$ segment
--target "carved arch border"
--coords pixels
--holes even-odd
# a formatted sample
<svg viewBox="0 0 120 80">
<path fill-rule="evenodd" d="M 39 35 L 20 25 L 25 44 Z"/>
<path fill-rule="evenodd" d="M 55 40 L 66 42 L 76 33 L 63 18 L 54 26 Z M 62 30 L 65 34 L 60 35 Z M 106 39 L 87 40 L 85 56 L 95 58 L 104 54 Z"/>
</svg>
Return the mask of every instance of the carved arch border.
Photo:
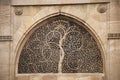
<svg viewBox="0 0 120 80">
<path fill-rule="evenodd" d="M 26 41 L 30 35 L 31 34 L 33 34 L 31 33 L 35 30 L 33 30 L 35 26 L 39 24 L 43 21 L 49 19 L 51 17 L 53 17 L 59 15 L 63 15 L 74 19 L 79 22 L 80 22 L 85 25 L 84 27 L 93 37 L 97 43 L 99 48 L 100 48 L 102 58 L 103 62 L 103 74 L 106 79 L 106 58 L 105 51 L 102 41 L 98 35 L 97 34 L 95 30 L 88 24 L 83 20 L 73 15 L 66 13 L 62 12 L 59 12 L 55 13 L 48 15 L 47 16 L 40 19 L 36 22 L 30 27 L 29 26 L 28 30 L 26 30 L 25 34 L 24 32 L 21 38 L 18 42 L 16 49 L 15 47 L 15 52 L 16 54 L 14 64 L 15 62 L 14 75 L 16 78 L 16 75 L 19 75 L 17 71 L 18 71 L 18 67 L 19 57 L 22 49 Z M 37 74 L 38 76 L 38 73 Z"/>
</svg>

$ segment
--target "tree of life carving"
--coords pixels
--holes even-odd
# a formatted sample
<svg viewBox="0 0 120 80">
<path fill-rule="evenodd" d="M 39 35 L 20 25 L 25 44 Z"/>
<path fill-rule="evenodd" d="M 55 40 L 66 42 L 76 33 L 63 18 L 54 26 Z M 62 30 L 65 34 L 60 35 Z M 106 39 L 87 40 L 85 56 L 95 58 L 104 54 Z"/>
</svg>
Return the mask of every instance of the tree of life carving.
<svg viewBox="0 0 120 80">
<path fill-rule="evenodd" d="M 84 27 L 84 26 L 79 25 L 81 24 L 79 21 L 79 23 L 72 19 L 61 15 L 57 16 L 56 16 L 47 21 L 46 19 L 42 25 L 38 25 L 39 28 L 38 28 L 34 31 L 26 42 L 21 52 L 18 65 L 18 73 L 102 73 L 103 71 L 103 65 L 102 61 L 101 52 L 99 48 L 98 47 L 97 43 L 93 37 Z"/>
</svg>

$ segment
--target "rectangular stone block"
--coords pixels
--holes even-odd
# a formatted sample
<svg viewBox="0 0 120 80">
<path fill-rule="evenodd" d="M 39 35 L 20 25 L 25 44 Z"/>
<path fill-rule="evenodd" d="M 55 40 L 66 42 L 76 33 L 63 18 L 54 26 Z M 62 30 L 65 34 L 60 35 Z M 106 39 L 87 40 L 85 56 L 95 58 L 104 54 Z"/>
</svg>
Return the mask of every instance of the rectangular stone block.
<svg viewBox="0 0 120 80">
<path fill-rule="evenodd" d="M 9 15 L 5 15 L 4 17 L 4 15 L 0 15 L 0 29 L 1 27 L 0 31 L 0 35 L 10 35 L 10 27 L 11 29 L 10 25 L 11 27 L 10 20 L 10 16 Z"/>
<path fill-rule="evenodd" d="M 0 15 L 0 23 L 1 25 L 10 23 L 10 15 L 5 15 L 7 16 L 3 15 Z"/>
<path fill-rule="evenodd" d="M 9 3 L 10 5 L 10 0 L 0 0 L 0 35 L 9 35 L 10 33 L 10 6 Z"/>
<path fill-rule="evenodd" d="M 120 21 L 120 3 L 118 2 L 114 2 L 110 3 L 110 21 Z"/>
<path fill-rule="evenodd" d="M 8 35 L 6 36 L 11 35 L 10 29 L 11 27 L 10 28 L 10 23 L 5 23 L 7 24 L 1 24 L 0 26 L 2 30 L 0 30 L 0 35 Z"/>
<path fill-rule="evenodd" d="M 0 80 L 9 80 L 9 76 L 2 76 L 1 78 L 0 76 Z"/>
<path fill-rule="evenodd" d="M 110 33 L 120 33 L 120 21 L 111 21 L 110 24 Z"/>
<path fill-rule="evenodd" d="M 16 77 L 15 80 L 33 80 L 35 79 L 31 79 L 27 76 L 22 76 L 20 77 Z M 40 79 L 40 78 L 39 77 L 39 79 Z M 37 79 L 36 78 L 36 80 L 37 80 Z"/>
<path fill-rule="evenodd" d="M 104 2 L 109 2 L 109 0 L 33 0 L 35 1 L 31 0 L 12 0 L 12 5 L 51 5 L 55 4 L 53 5 L 60 4 L 76 4 L 89 3 L 98 3 L 101 2 L 99 3 Z"/>
<path fill-rule="evenodd" d="M 10 15 L 10 6 L 8 5 L 0 5 L 0 16 L 6 16 Z"/>
<path fill-rule="evenodd" d="M 110 43 L 110 73 L 111 77 L 110 75 L 110 80 L 120 80 L 120 56 L 119 58 L 120 54 L 119 51 L 120 53 L 120 40 L 111 40 Z"/>
<path fill-rule="evenodd" d="M 11 0 L 0 0 L 0 4 L 3 5 L 10 5 L 11 4 Z"/>
<path fill-rule="evenodd" d="M 0 65 L 0 78 L 6 76 L 9 76 L 9 65 Z M 0 79 L 0 80 L 1 80 L 2 79 Z"/>
<path fill-rule="evenodd" d="M 10 43 L 8 42 L 0 42 L 0 65 L 8 65 L 9 63 L 9 59 L 10 47 Z M 0 67 L 0 69 L 1 69 L 1 68 Z"/>
<path fill-rule="evenodd" d="M 10 34 L 10 6 L 6 5 L 3 5 L 2 2 L 4 0 L 2 0 L 0 4 L 0 35 L 5 35 L 3 34 L 7 35 Z"/>
</svg>

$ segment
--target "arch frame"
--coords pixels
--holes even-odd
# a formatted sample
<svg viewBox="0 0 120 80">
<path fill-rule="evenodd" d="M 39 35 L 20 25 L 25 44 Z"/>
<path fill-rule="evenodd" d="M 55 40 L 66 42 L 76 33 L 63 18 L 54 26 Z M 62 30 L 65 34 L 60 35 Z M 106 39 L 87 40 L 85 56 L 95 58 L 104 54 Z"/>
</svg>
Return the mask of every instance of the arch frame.
<svg viewBox="0 0 120 80">
<path fill-rule="evenodd" d="M 106 76 L 106 56 L 104 47 L 102 41 L 96 31 L 88 24 L 83 20 L 73 15 L 63 12 L 58 12 L 56 13 L 50 14 L 42 18 L 37 21 L 26 30 L 26 31 L 22 36 L 18 43 L 16 49 L 15 47 L 15 52 L 16 54 L 14 64 L 15 62 L 15 68 L 14 73 L 15 77 L 18 75 L 22 75 L 20 74 L 18 74 L 18 67 L 19 57 L 22 49 L 25 43 L 34 30 L 35 29 L 37 29 L 35 27 L 39 24 L 48 19 L 51 17 L 57 16 L 60 15 L 64 15 L 64 16 L 72 18 L 79 22 L 80 22 L 85 25 L 84 27 L 93 37 L 97 43 L 98 46 L 101 52 L 101 54 L 103 62 L 103 74 L 102 74 L 105 78 Z M 21 74 L 23 75 L 32 75 L 34 74 Z M 38 75 L 41 73 L 35 73 L 34 76 L 35 74 Z M 81 73 L 81 74 L 85 74 L 85 73 Z M 97 73 L 93 73 L 91 74 L 95 74 Z M 86 73 L 86 74 L 90 74 L 88 73 Z"/>
</svg>

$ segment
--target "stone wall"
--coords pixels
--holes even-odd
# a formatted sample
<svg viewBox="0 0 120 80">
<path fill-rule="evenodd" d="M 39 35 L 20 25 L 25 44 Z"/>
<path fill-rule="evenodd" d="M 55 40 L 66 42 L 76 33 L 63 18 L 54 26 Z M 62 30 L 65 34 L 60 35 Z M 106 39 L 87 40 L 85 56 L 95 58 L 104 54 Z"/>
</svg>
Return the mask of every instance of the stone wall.
<svg viewBox="0 0 120 80">
<path fill-rule="evenodd" d="M 0 38 L 0 80 L 15 80 L 18 78 L 18 80 L 24 80 L 22 79 L 29 80 L 36 80 L 40 79 L 40 76 L 35 74 L 30 77 L 29 76 L 19 75 L 16 70 L 17 70 L 16 60 L 20 57 L 18 55 L 20 48 L 21 44 L 24 39 L 26 35 L 35 25 L 39 23 L 43 20 L 56 13 L 63 12 L 74 16 L 81 19 L 84 22 L 89 25 L 89 27 L 97 37 L 99 40 L 102 46 L 104 52 L 105 62 L 104 62 L 106 70 L 105 73 L 105 80 L 118 80 L 120 79 L 119 75 L 120 75 L 119 69 L 120 71 L 120 56 L 120 52 L 119 54 L 120 48 L 120 41 L 119 36 L 115 36 L 118 38 L 111 37 L 113 38 L 108 39 L 108 34 L 111 33 L 120 33 L 120 6 L 120 0 L 83 0 L 56 0 L 33 0 L 35 1 L 29 0 L 11 0 L 13 1 L 7 0 L 0 0 L 0 36 L 3 38 Z M 86 77 L 85 80 L 93 79 L 89 77 Z M 57 78 L 63 80 L 64 77 L 61 77 Z M 14 78 L 17 76 L 22 76 L 24 77 L 20 77 Z M 93 77 L 96 80 L 98 79 L 94 77 Z M 91 74 L 87 74 L 87 76 L 90 75 Z M 86 76 L 86 75 L 80 75 L 82 76 Z M 63 4 L 65 5 L 60 5 Z"/>
</svg>

